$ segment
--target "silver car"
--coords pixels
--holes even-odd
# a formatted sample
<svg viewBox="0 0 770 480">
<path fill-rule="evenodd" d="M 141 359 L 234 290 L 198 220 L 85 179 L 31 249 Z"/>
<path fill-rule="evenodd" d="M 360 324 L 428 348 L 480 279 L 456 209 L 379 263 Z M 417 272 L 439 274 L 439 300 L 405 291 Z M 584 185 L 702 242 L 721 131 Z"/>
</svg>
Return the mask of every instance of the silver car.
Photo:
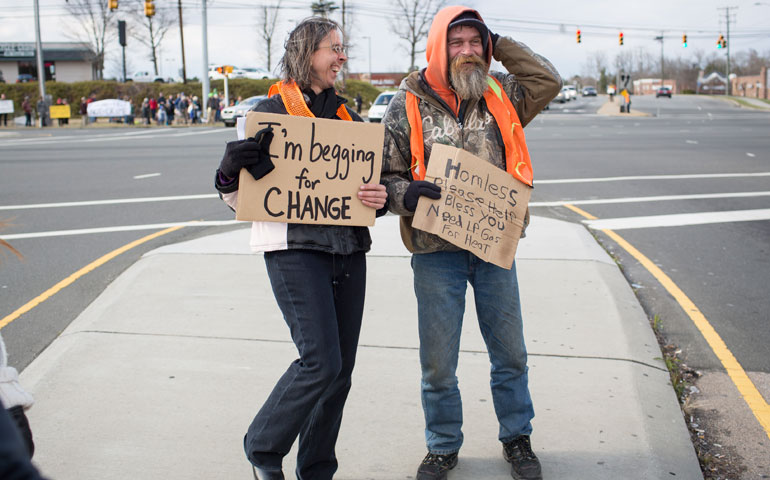
<svg viewBox="0 0 770 480">
<path fill-rule="evenodd" d="M 245 116 L 247 111 L 248 111 L 256 104 L 267 98 L 267 95 L 259 95 L 246 98 L 236 105 L 227 107 L 222 110 L 221 117 L 226 126 L 230 127 L 235 126 L 238 117 Z"/>
</svg>

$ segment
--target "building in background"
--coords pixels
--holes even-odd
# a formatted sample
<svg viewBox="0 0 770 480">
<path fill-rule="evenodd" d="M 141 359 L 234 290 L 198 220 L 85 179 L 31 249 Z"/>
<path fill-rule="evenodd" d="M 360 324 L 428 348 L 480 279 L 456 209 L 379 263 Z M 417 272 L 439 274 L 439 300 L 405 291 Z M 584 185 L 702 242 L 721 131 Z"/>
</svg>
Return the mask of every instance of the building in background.
<svg viewBox="0 0 770 480">
<path fill-rule="evenodd" d="M 46 81 L 72 82 L 79 81 L 89 81 L 97 78 L 96 55 L 87 44 L 74 42 L 42 43 L 44 69 Z M 18 42 L 16 43 L 0 43 L 0 70 L 6 83 L 15 83 L 19 81 L 25 81 L 38 80 L 35 42 Z"/>
<path fill-rule="evenodd" d="M 746 76 L 741 76 L 731 77 L 731 89 L 732 95 L 746 97 L 751 97 L 755 98 L 768 99 L 768 82 L 770 78 L 767 67 L 762 67 L 758 75 Z"/>
<path fill-rule="evenodd" d="M 644 78 L 644 79 L 633 80 L 633 91 L 634 95 L 654 95 L 660 86 L 670 87 L 672 93 L 675 94 L 679 93 L 677 89 L 677 81 L 674 79 L 664 79 L 662 86 L 660 78 Z"/>
</svg>

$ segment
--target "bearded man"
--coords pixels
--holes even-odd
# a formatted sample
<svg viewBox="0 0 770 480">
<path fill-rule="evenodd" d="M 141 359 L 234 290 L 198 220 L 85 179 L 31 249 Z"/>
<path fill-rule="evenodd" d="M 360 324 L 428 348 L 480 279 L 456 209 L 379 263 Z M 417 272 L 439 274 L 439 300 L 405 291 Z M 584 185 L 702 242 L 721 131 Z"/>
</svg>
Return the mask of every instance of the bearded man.
<svg viewBox="0 0 770 480">
<path fill-rule="evenodd" d="M 411 227 L 412 219 L 419 197 L 440 198 L 441 188 L 423 179 L 433 143 L 450 145 L 467 151 L 510 173 L 522 171 L 531 185 L 532 171 L 522 129 L 561 91 L 561 79 L 554 66 L 522 44 L 490 32 L 477 11 L 456 5 L 442 9 L 435 17 L 429 33 L 426 55 L 429 66 L 406 77 L 384 117 L 385 141 L 382 182 L 386 185 L 390 211 L 401 216 L 401 239 L 413 255 L 414 288 L 417 299 L 422 377 L 421 390 L 428 453 L 418 467 L 417 480 L 445 480 L 448 471 L 456 466 L 463 439 L 461 400 L 456 375 L 467 282 L 474 288 L 476 312 L 491 364 L 491 389 L 505 459 L 511 464 L 511 475 L 517 479 L 542 479 L 540 462 L 529 444 L 534 412 L 528 387 L 527 362 L 515 265 L 509 270 L 488 263 L 432 234 Z M 488 72 L 492 57 L 502 63 L 508 72 Z M 526 166 L 513 159 L 525 159 Z"/>
</svg>

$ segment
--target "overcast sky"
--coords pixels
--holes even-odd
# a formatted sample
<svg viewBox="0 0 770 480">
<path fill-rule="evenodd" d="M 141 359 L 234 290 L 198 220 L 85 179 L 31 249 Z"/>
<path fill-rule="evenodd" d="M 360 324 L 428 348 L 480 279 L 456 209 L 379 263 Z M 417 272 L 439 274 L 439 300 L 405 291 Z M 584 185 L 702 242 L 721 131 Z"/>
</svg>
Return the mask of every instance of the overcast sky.
<svg viewBox="0 0 770 480">
<path fill-rule="evenodd" d="M 659 59 L 661 43 L 653 39 L 663 32 L 665 57 L 693 59 L 697 50 L 708 54 L 719 51 L 714 47 L 720 33 L 726 34 L 725 7 L 731 7 L 731 54 L 753 48 L 763 54 L 770 54 L 770 1 L 722 0 L 588 0 L 581 2 L 570 0 L 474 0 L 465 3 L 479 10 L 492 31 L 520 40 L 553 62 L 564 78 L 586 72 L 587 59 L 600 51 L 604 52 L 610 66 L 618 52 L 644 49 Z M 275 0 L 208 0 L 208 58 L 210 64 L 230 64 L 242 67 L 266 67 L 264 48 L 257 34 L 258 5 L 275 4 Z M 408 53 L 388 27 L 398 14 L 391 2 L 376 0 L 345 0 L 352 13 L 350 69 L 353 73 L 369 71 L 369 47 L 371 43 L 371 68 L 374 72 L 403 71 L 408 67 Z M 32 0 L 0 0 L 0 42 L 34 42 L 34 20 Z M 185 49 L 188 76 L 202 76 L 201 0 L 183 0 Z M 42 42 L 72 41 L 65 31 L 78 29 L 64 8 L 65 0 L 40 0 Z M 283 0 L 276 32 L 274 64 L 281 53 L 286 34 L 298 20 L 309 15 L 311 1 Z M 173 28 L 163 42 L 161 56 L 161 75 L 176 76 L 181 65 L 180 37 L 178 28 Z M 147 48 L 129 38 L 127 57 L 129 71 L 151 69 Z M 120 48 L 116 41 L 108 45 L 105 76 L 116 76 L 119 71 Z M 155 0 L 157 9 L 166 8 L 176 12 L 177 0 Z M 582 33 L 582 43 L 578 45 L 574 37 L 578 27 Z M 626 45 L 618 46 L 618 34 L 623 31 Z M 687 33 L 689 47 L 682 48 L 682 36 Z M 126 8 L 127 0 L 120 0 L 119 12 Z M 417 65 L 425 66 L 424 52 Z"/>
</svg>

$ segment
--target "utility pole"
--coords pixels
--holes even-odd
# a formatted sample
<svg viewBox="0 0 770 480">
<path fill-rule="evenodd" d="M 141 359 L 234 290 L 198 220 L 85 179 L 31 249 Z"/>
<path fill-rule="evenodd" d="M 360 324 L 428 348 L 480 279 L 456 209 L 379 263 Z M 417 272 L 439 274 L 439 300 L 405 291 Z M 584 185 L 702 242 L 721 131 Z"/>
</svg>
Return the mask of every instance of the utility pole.
<svg viewBox="0 0 770 480">
<path fill-rule="evenodd" d="M 207 0 L 202 0 L 202 52 L 203 68 L 202 91 L 201 107 L 202 113 L 207 111 L 206 105 L 210 88 L 208 73 L 208 60 L 207 37 L 207 13 L 206 6 Z"/>
<path fill-rule="evenodd" d="M 656 40 L 660 41 L 661 45 L 661 76 L 660 87 L 664 87 L 664 36 L 664 32 L 662 31 L 660 36 L 655 37 L 655 41 Z"/>
<path fill-rule="evenodd" d="M 731 46 L 730 35 L 730 26 L 731 20 L 730 16 L 731 10 L 738 9 L 737 5 L 732 7 L 726 7 L 718 8 L 718 10 L 725 10 L 726 32 L 727 36 L 726 40 L 727 44 L 726 54 L 727 64 L 727 95 L 731 95 L 732 83 L 730 77 L 731 72 L 730 59 L 730 50 Z"/>
<path fill-rule="evenodd" d="M 39 90 L 42 102 L 46 102 L 45 77 L 44 63 L 43 56 L 41 36 L 40 25 L 39 0 L 34 0 L 35 29 L 36 39 L 36 45 L 37 67 Z M 47 115 L 44 113 L 41 118 L 41 127 L 45 125 Z M 46 112 L 48 106 L 46 104 Z"/>
<path fill-rule="evenodd" d="M 181 0 L 178 0 L 178 6 L 179 24 L 181 44 L 182 68 L 182 75 L 183 83 L 186 84 L 187 77 L 186 76 L 186 71 L 185 50 L 184 45 L 183 24 L 182 5 Z"/>
</svg>

